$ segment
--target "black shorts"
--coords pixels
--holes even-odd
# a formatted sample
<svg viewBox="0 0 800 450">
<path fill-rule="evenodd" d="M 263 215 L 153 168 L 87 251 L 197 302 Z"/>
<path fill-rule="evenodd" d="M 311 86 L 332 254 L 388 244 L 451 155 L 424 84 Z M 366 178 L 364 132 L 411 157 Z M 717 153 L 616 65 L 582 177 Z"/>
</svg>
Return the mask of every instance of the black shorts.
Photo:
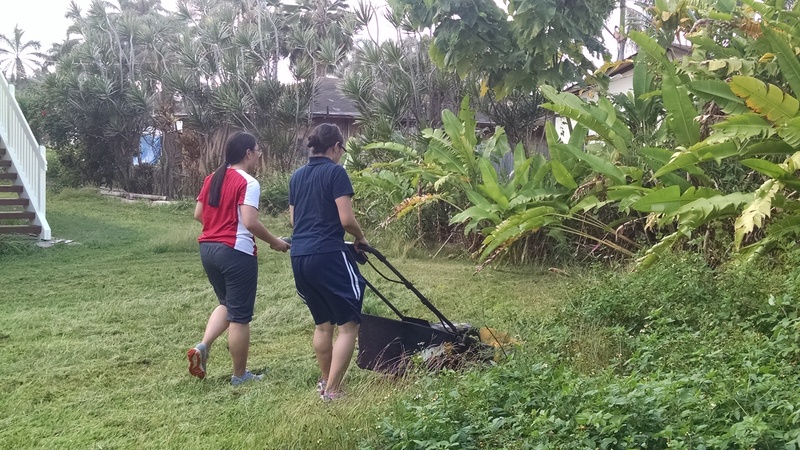
<svg viewBox="0 0 800 450">
<path fill-rule="evenodd" d="M 311 255 L 291 257 L 297 292 L 306 304 L 312 314 L 315 324 L 329 323 L 339 325 L 343 325 L 348 322 L 360 323 L 364 288 L 366 283 L 348 252 L 340 251 Z"/>
<path fill-rule="evenodd" d="M 213 242 L 200 242 L 200 249 L 201 260 L 209 281 L 213 287 L 221 305 L 225 306 L 227 310 L 227 320 L 236 323 L 248 323 L 252 320 L 256 295 L 258 271 L 258 265 L 256 256 L 247 254 L 221 243 Z"/>
</svg>

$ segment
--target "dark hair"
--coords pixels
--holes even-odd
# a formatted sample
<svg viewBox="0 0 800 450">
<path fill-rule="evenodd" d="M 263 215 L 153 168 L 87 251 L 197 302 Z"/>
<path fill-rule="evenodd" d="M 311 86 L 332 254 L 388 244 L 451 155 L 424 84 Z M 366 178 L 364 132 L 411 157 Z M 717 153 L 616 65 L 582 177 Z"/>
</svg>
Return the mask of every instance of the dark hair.
<svg viewBox="0 0 800 450">
<path fill-rule="evenodd" d="M 343 145 L 344 141 L 341 131 L 337 125 L 328 123 L 322 123 L 315 128 L 308 139 L 308 147 L 312 148 L 312 154 L 324 154 L 327 150 L 338 142 Z"/>
<path fill-rule="evenodd" d="M 208 204 L 214 207 L 219 206 L 221 189 L 228 166 L 239 163 L 245 158 L 247 150 L 253 150 L 256 146 L 256 139 L 252 134 L 242 131 L 229 135 L 225 145 L 225 158 L 221 166 L 217 168 L 211 180 Z"/>
</svg>

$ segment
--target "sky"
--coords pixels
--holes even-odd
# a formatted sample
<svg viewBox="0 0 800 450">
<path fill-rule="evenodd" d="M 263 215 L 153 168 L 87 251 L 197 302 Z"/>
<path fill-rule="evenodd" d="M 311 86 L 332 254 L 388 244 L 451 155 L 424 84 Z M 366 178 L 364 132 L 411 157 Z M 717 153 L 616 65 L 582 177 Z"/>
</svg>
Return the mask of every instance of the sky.
<svg viewBox="0 0 800 450">
<path fill-rule="evenodd" d="M 1 0 L 0 13 L 0 33 L 8 37 L 13 36 L 14 25 L 18 25 L 24 32 L 23 41 L 37 40 L 42 44 L 42 51 L 46 51 L 53 43 L 63 41 L 66 37 L 66 31 L 70 21 L 64 17 L 71 0 Z M 92 0 L 76 0 L 77 3 L 85 12 Z"/>
</svg>

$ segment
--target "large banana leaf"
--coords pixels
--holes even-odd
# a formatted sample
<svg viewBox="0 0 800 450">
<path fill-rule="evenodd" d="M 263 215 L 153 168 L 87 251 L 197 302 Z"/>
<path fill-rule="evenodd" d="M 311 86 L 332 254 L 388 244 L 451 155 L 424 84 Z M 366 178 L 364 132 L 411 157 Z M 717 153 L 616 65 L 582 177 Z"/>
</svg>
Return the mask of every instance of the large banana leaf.
<svg viewBox="0 0 800 450">
<path fill-rule="evenodd" d="M 487 204 L 486 207 L 478 206 L 473 206 L 457 214 L 450 219 L 450 224 L 469 222 L 464 231 L 465 235 L 476 229 L 479 224 L 482 220 L 487 220 L 496 225 L 502 221 L 498 213 L 496 205 Z"/>
<path fill-rule="evenodd" d="M 689 90 L 699 97 L 705 99 L 714 101 L 726 113 L 731 115 L 744 113 L 749 111 L 744 101 L 733 93 L 728 83 L 721 80 L 699 80 L 688 83 Z"/>
<path fill-rule="evenodd" d="M 800 117 L 796 117 L 786 122 L 782 127 L 778 128 L 778 134 L 783 140 L 787 144 L 796 149 L 800 147 Z"/>
<path fill-rule="evenodd" d="M 571 207 L 570 213 L 587 212 L 593 210 L 597 210 L 603 206 L 612 202 L 610 200 L 600 201 L 594 194 L 589 196 L 585 197 L 578 203 Z"/>
<path fill-rule="evenodd" d="M 633 30 L 628 33 L 628 37 L 639 47 L 639 51 L 645 53 L 663 69 L 667 72 L 666 75 L 671 76 L 675 76 L 675 69 L 671 62 L 666 57 L 666 49 L 655 40 L 643 32 Z"/>
<path fill-rule="evenodd" d="M 704 224 L 723 216 L 730 216 L 740 207 L 749 202 L 752 198 L 750 194 L 738 192 L 726 195 L 720 195 L 708 196 L 707 193 L 714 191 L 709 189 L 697 198 L 665 216 L 663 220 L 667 220 L 678 219 L 678 227 L 684 235 L 689 236 L 691 232 Z"/>
<path fill-rule="evenodd" d="M 693 209 L 692 205 L 698 206 L 704 204 L 701 202 L 711 199 L 719 197 L 720 193 L 714 189 L 706 188 L 698 188 L 692 187 L 683 193 L 680 193 L 678 186 L 669 186 L 671 187 L 653 191 L 642 198 L 632 205 L 633 208 L 642 212 L 663 213 L 668 221 L 677 215 L 684 214 Z"/>
<path fill-rule="evenodd" d="M 667 124 L 675 134 L 676 142 L 685 147 L 691 146 L 700 140 L 700 124 L 694 119 L 698 114 L 697 110 L 688 94 L 688 90 L 677 75 L 674 64 L 667 59 L 664 48 L 655 40 L 642 32 L 632 31 L 628 35 L 639 47 L 640 51 L 646 54 L 659 65 L 662 76 L 662 96 L 664 107 L 667 111 Z"/>
<path fill-rule="evenodd" d="M 767 229 L 766 237 L 763 239 L 741 250 L 748 262 L 762 255 L 782 239 L 788 236 L 796 237 L 800 235 L 800 216 L 796 215 L 788 215 L 771 224 Z"/>
<path fill-rule="evenodd" d="M 544 163 L 540 165 L 538 169 L 534 173 L 534 175 L 529 184 L 529 185 L 534 186 L 540 186 L 544 184 L 546 176 L 551 172 L 551 165 L 549 161 L 545 161 Z"/>
<path fill-rule="evenodd" d="M 559 162 L 564 166 L 566 170 L 576 175 L 579 169 L 577 167 L 580 161 L 569 152 L 563 150 L 564 145 L 558 135 L 555 127 L 552 123 L 548 122 L 546 126 L 546 136 L 548 143 L 548 150 L 550 154 L 550 160 Z M 579 131 L 580 133 L 587 128 L 580 126 Z M 570 137 L 570 141 L 572 141 L 571 136 Z"/>
<path fill-rule="evenodd" d="M 552 172 L 557 182 L 562 185 L 568 188 L 573 189 L 577 188 L 577 184 L 570 172 L 561 162 L 553 158 L 550 162 Z M 562 144 L 561 147 L 567 147 Z"/>
<path fill-rule="evenodd" d="M 662 81 L 662 97 L 665 109 L 667 110 L 667 123 L 670 128 L 675 134 L 676 142 L 680 145 L 687 147 L 692 145 L 698 142 L 700 138 L 700 124 L 694 119 L 698 114 L 697 110 L 688 94 L 686 87 L 678 84 L 679 80 L 677 76 L 665 76 Z"/>
<path fill-rule="evenodd" d="M 484 239 L 481 259 L 484 259 L 497 249 L 502 246 L 506 248 L 512 243 L 525 235 L 536 231 L 545 226 L 559 224 L 560 220 L 557 216 L 558 212 L 555 208 L 546 206 L 532 208 L 508 218 L 497 226 L 494 231 Z"/>
<path fill-rule="evenodd" d="M 795 96 L 800 96 L 800 61 L 797 56 L 787 37 L 781 32 L 775 30 L 766 24 L 762 24 L 761 29 L 764 34 L 764 38 L 768 42 L 772 52 L 777 55 L 778 60 L 778 64 L 784 77 L 789 84 Z"/>
<path fill-rule="evenodd" d="M 645 100 L 641 97 L 650 91 L 653 81 L 653 74 L 648 69 L 646 63 L 637 61 L 634 66 L 633 73 L 633 81 L 632 79 L 633 88 L 634 104 L 637 111 L 643 111 L 645 107 Z"/>
<path fill-rule="evenodd" d="M 588 133 L 588 129 L 582 124 L 579 123 L 574 126 L 572 131 L 570 135 L 568 144 L 581 148 L 586 144 L 586 138 Z"/>
<path fill-rule="evenodd" d="M 733 76 L 730 84 L 731 90 L 738 96 L 744 99 L 748 107 L 757 112 L 764 115 L 771 121 L 780 124 L 782 124 L 796 116 L 800 105 L 796 99 L 790 95 L 786 94 L 778 87 L 771 84 L 767 84 L 753 77 L 737 76 Z"/>
<path fill-rule="evenodd" d="M 776 195 L 783 187 L 781 183 L 771 178 L 756 190 L 753 200 L 745 207 L 742 213 L 735 221 L 735 231 L 734 244 L 736 249 L 738 250 L 745 235 L 753 231 L 754 228 L 761 228 L 766 218 L 770 217 L 772 209 L 772 202 Z"/>
<path fill-rule="evenodd" d="M 638 150 L 638 153 L 643 156 L 647 163 L 654 171 L 658 171 L 662 167 L 669 162 L 674 152 L 661 148 L 646 147 Z M 693 185 L 688 180 L 674 173 L 669 173 L 661 175 L 660 179 L 665 186 L 676 185 L 680 186 L 682 191 L 684 191 Z M 691 174 L 700 177 L 705 177 L 705 173 L 698 166 L 688 166 L 687 171 Z"/>
<path fill-rule="evenodd" d="M 573 120 L 598 134 L 602 138 L 621 153 L 627 154 L 629 142 L 634 139 L 629 129 L 618 122 L 613 127 L 607 124 L 608 113 L 585 103 L 576 96 L 568 93 L 559 93 L 552 87 L 544 85 L 539 88 L 542 93 L 550 102 L 542 105 L 545 109 L 549 109 L 565 117 Z"/>
<path fill-rule="evenodd" d="M 741 164 L 769 177 L 779 181 L 786 185 L 796 189 L 800 189 L 800 179 L 794 175 L 794 171 L 790 172 L 781 166 L 762 159 L 747 159 L 741 161 Z"/>
<path fill-rule="evenodd" d="M 526 155 L 522 143 L 518 143 L 513 153 L 514 161 L 514 170 L 512 176 L 512 186 L 517 189 L 527 185 L 530 179 L 531 167 L 538 167 L 538 164 L 534 166 L 534 162 L 540 162 L 544 159 L 542 155 L 536 154 L 529 158 Z M 537 156 L 542 159 L 536 159 Z"/>
<path fill-rule="evenodd" d="M 610 178 L 617 184 L 625 184 L 625 174 L 615 165 L 607 159 L 585 152 L 571 145 L 566 144 L 559 146 L 559 148 L 571 154 L 577 158 L 589 164 L 591 169 Z"/>
<path fill-rule="evenodd" d="M 434 163 L 439 164 L 447 170 L 454 173 L 458 173 L 464 176 L 468 176 L 468 171 L 460 159 L 450 150 L 452 147 L 446 137 L 437 130 L 428 135 L 423 131 L 423 136 L 431 139 L 425 154 L 425 160 Z"/>
<path fill-rule="evenodd" d="M 475 127 L 470 128 L 449 110 L 443 110 L 442 115 L 443 128 L 452 143 L 452 147 L 463 161 L 474 161 L 474 150 L 477 143 L 475 133 Z"/>
<path fill-rule="evenodd" d="M 791 176 L 786 170 L 777 164 L 761 159 L 747 159 L 741 161 L 741 164 L 767 176 L 774 179 L 781 179 Z"/>
<path fill-rule="evenodd" d="M 795 152 L 795 149 L 784 141 L 779 139 L 763 139 L 754 141 L 747 146 L 742 153 L 742 156 L 750 156 L 776 154 L 791 154 Z"/>
<path fill-rule="evenodd" d="M 699 163 L 711 160 L 715 160 L 719 161 L 724 158 L 737 155 L 739 151 L 735 143 L 731 142 L 725 142 L 717 144 L 704 145 L 684 151 L 675 152 L 670 162 L 662 167 L 653 174 L 654 178 L 659 178 L 664 175 L 679 169 L 684 169 L 688 170 L 693 167 L 696 167 Z"/>
<path fill-rule="evenodd" d="M 462 146 L 455 146 L 447 135 L 440 129 L 433 130 L 428 129 L 423 131 L 423 137 L 429 139 L 429 144 L 425 156 L 426 159 L 434 161 L 442 165 L 448 170 L 455 173 L 459 173 L 469 178 L 477 174 L 477 164 L 473 152 L 464 152 Z M 446 109 L 445 113 L 450 113 Z"/>
<path fill-rule="evenodd" d="M 616 202 L 618 210 L 629 214 L 632 205 L 638 201 L 644 196 L 654 191 L 654 189 L 646 188 L 634 185 L 625 185 L 621 186 L 610 186 L 606 194 L 606 199 L 611 202 Z"/>
<path fill-rule="evenodd" d="M 478 185 L 478 189 L 499 205 L 502 210 L 507 208 L 509 200 L 509 196 L 505 189 L 499 183 L 495 168 L 488 159 L 483 158 L 479 160 L 478 164 L 481 172 L 482 183 Z"/>
<path fill-rule="evenodd" d="M 721 142 L 730 139 L 736 139 L 740 141 L 753 138 L 768 138 L 775 134 L 771 124 L 764 119 L 761 115 L 755 113 L 749 112 L 748 113 L 733 115 L 723 121 L 712 126 L 715 132 L 706 142 Z"/>
<path fill-rule="evenodd" d="M 477 144 L 477 136 L 474 131 L 477 126 L 477 122 L 474 111 L 470 107 L 470 100 L 469 95 L 465 95 L 462 99 L 460 106 L 458 118 L 459 122 L 463 122 L 463 132 L 461 135 L 465 142 L 465 146 L 471 150 L 474 149 Z"/>
<path fill-rule="evenodd" d="M 721 57 L 730 57 L 739 56 L 740 54 L 736 48 L 724 47 L 718 44 L 713 38 L 708 36 L 703 30 L 690 36 L 685 37 L 693 44 L 696 49 L 702 49 Z"/>
<path fill-rule="evenodd" d="M 419 156 L 414 149 L 404 145 L 398 143 L 392 142 L 378 142 L 376 143 L 372 143 L 365 146 L 364 147 L 365 150 L 383 149 L 391 150 L 399 153 L 403 155 L 408 158 L 412 158 L 417 159 Z"/>
</svg>

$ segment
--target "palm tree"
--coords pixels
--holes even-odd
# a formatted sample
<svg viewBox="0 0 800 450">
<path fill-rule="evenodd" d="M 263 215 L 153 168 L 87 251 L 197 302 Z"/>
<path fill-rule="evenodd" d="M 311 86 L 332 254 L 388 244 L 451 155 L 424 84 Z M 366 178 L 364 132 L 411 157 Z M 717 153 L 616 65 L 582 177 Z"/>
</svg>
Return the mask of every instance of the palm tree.
<svg viewBox="0 0 800 450">
<path fill-rule="evenodd" d="M 27 70 L 34 71 L 45 57 L 45 55 L 39 52 L 41 45 L 39 41 L 23 41 L 23 35 L 26 33 L 16 24 L 11 38 L 0 33 L 0 69 L 6 77 L 13 81 L 17 81 L 26 77 Z"/>
<path fill-rule="evenodd" d="M 290 61 L 293 66 L 301 66 L 311 64 L 314 68 L 313 76 L 317 78 L 326 76 L 343 60 L 354 44 L 354 36 L 362 27 L 354 12 L 350 10 L 346 1 L 342 0 L 300 0 L 294 5 L 284 5 L 290 30 L 289 36 L 290 54 Z"/>
</svg>

